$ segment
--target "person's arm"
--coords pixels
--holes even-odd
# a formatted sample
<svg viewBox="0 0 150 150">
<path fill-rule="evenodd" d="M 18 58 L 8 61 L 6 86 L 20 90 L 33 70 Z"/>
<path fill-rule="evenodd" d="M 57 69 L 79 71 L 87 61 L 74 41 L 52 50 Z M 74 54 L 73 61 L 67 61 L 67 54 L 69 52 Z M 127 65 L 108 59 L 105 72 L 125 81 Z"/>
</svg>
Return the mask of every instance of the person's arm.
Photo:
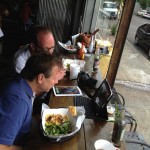
<svg viewBox="0 0 150 150">
<path fill-rule="evenodd" d="M 18 146 L 9 146 L 0 144 L 0 150 L 23 150 L 23 148 Z"/>
</svg>

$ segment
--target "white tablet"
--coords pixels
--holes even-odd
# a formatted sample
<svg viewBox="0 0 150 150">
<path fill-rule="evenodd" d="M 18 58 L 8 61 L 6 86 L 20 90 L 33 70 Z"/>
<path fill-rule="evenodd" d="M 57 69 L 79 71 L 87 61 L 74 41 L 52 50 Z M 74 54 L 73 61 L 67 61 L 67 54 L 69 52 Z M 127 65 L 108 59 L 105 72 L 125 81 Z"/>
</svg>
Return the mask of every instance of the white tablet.
<svg viewBox="0 0 150 150">
<path fill-rule="evenodd" d="M 77 86 L 56 86 L 54 87 L 53 88 L 53 89 L 55 96 L 81 96 L 82 94 L 82 93 L 79 87 Z"/>
</svg>

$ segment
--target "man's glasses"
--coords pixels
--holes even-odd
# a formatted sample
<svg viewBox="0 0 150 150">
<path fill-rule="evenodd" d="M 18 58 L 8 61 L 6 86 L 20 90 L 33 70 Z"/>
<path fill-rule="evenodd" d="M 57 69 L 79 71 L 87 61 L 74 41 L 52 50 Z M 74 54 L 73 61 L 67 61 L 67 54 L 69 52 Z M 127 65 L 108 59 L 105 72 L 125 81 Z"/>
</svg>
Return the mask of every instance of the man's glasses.
<svg viewBox="0 0 150 150">
<path fill-rule="evenodd" d="M 43 51 L 51 53 L 54 51 L 55 47 L 56 46 L 53 46 L 49 48 L 47 47 L 43 48 L 36 44 L 35 44 L 38 49 L 35 50 L 39 51 Z"/>
</svg>

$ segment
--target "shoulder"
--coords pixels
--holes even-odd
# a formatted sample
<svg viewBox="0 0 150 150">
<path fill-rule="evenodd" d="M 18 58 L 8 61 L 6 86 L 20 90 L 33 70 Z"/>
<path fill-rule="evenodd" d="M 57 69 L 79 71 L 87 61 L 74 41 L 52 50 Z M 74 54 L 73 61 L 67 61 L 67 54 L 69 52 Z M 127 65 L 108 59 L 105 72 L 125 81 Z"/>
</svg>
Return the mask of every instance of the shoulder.
<svg viewBox="0 0 150 150">
<path fill-rule="evenodd" d="M 15 69 L 17 73 L 20 73 L 21 71 L 24 67 L 26 62 L 31 55 L 29 49 L 25 50 L 20 50 L 15 53 L 14 58 L 14 63 Z"/>
<path fill-rule="evenodd" d="M 32 108 L 32 100 L 31 102 L 32 91 L 28 85 L 25 85 L 28 83 L 22 83 L 22 79 L 16 78 L 10 83 L 9 83 L 2 94 L 1 92 L 0 98 L 2 106 L 4 106 L 3 111 L 6 108 L 5 112 L 6 111 L 11 111 L 8 113 L 10 113 L 15 116 L 16 115 L 22 116 L 24 118 L 26 114 L 26 112 L 30 111 Z M 1 111 L 1 106 L 0 109 Z M 19 115 L 18 113 L 19 111 Z"/>
<path fill-rule="evenodd" d="M 24 46 L 26 47 L 24 47 L 20 49 L 15 53 L 14 58 L 16 60 L 21 59 L 25 59 L 25 60 L 29 58 L 31 55 L 28 47 Z"/>
<path fill-rule="evenodd" d="M 5 97 L 11 100 L 12 100 L 17 103 L 20 103 L 20 101 L 24 103 L 24 102 L 27 103 L 28 101 L 29 100 L 30 100 L 33 94 L 31 87 L 30 87 L 25 79 L 23 79 L 19 74 L 17 77 L 16 75 L 16 79 L 15 77 L 12 82 L 10 82 L 6 88 L 4 93 Z"/>
</svg>

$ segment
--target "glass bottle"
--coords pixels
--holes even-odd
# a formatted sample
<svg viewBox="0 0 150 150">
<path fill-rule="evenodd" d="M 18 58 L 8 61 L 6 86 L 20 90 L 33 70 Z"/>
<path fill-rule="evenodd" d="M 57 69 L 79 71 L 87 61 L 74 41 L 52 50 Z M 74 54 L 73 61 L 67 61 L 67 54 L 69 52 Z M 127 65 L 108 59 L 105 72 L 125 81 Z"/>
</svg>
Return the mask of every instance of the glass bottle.
<svg viewBox="0 0 150 150">
<path fill-rule="evenodd" d="M 115 120 L 113 129 L 112 138 L 112 142 L 114 145 L 115 146 L 119 147 L 121 145 L 121 141 L 123 140 L 125 129 L 126 123 L 124 119 L 124 110 L 119 110 L 121 111 L 118 111 L 116 115 L 115 113 Z M 119 115 L 118 113 L 119 112 Z"/>
<path fill-rule="evenodd" d="M 93 72 L 96 73 L 97 72 L 99 67 L 100 55 L 99 48 L 97 44 L 97 42 L 95 42 L 95 50 L 94 59 L 93 68 Z"/>
<path fill-rule="evenodd" d="M 94 41 L 94 37 L 92 35 L 91 40 L 91 42 L 89 48 L 88 47 L 88 52 L 91 53 L 93 52 Z"/>
<path fill-rule="evenodd" d="M 82 44 L 82 45 L 80 49 L 78 51 L 78 59 L 83 60 L 84 58 L 84 47 L 85 47 L 83 43 Z"/>
</svg>

